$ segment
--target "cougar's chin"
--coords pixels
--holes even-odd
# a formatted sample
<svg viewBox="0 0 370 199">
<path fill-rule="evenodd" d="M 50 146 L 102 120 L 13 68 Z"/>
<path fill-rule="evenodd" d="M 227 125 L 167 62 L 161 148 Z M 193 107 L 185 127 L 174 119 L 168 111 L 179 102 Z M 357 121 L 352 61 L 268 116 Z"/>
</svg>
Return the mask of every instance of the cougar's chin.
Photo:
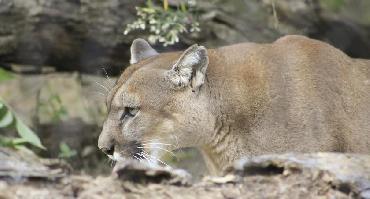
<svg viewBox="0 0 370 199">
<path fill-rule="evenodd" d="M 117 162 L 123 161 L 127 159 L 119 153 L 118 152 L 114 152 L 112 156 L 112 159 Z"/>
</svg>

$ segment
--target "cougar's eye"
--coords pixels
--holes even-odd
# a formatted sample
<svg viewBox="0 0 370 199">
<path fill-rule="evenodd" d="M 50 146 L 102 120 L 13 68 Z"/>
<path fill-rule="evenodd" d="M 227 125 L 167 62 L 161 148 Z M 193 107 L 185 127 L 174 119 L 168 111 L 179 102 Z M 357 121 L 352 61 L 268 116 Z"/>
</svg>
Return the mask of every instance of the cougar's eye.
<svg viewBox="0 0 370 199">
<path fill-rule="evenodd" d="M 122 121 L 125 119 L 129 117 L 133 117 L 137 114 L 138 110 L 138 108 L 134 107 L 125 107 L 123 112 L 120 118 L 121 122 Z"/>
</svg>

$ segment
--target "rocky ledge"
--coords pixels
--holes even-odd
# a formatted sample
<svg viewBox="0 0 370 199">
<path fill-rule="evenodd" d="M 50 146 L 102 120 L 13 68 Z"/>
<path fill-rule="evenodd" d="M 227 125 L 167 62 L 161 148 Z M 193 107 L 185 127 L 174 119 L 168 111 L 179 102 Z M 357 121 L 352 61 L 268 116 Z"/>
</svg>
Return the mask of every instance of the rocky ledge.
<svg viewBox="0 0 370 199">
<path fill-rule="evenodd" d="M 68 167 L 60 162 L 40 159 L 29 151 L 4 149 L 0 147 L 0 198 L 152 198 L 257 198 L 370 198 L 370 156 L 354 154 L 321 153 L 307 154 L 292 154 L 270 155 L 246 158 L 236 163 L 234 167 L 228 169 L 224 176 L 218 177 L 207 176 L 197 182 L 191 182 L 188 174 L 182 170 L 162 169 L 151 169 L 133 162 L 123 163 L 115 168 L 112 176 L 101 176 L 95 177 L 84 175 L 70 174 Z"/>
</svg>

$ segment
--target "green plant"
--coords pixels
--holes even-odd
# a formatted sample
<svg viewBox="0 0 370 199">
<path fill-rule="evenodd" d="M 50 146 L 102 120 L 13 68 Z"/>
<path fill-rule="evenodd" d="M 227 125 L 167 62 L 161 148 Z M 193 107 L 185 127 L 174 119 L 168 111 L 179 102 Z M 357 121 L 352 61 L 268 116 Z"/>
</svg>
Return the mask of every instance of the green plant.
<svg viewBox="0 0 370 199">
<path fill-rule="evenodd" d="M 59 149 L 60 151 L 58 156 L 59 158 L 63 158 L 67 159 L 77 155 L 77 151 L 70 148 L 66 143 L 62 142 L 59 145 Z"/>
<path fill-rule="evenodd" d="M 49 86 L 49 92 L 50 94 L 46 100 L 40 100 L 40 98 L 39 96 L 38 102 L 38 106 L 37 110 L 39 111 L 40 110 L 44 111 L 45 114 L 49 115 L 53 122 L 57 122 L 60 121 L 68 115 L 67 109 L 65 107 L 62 102 L 60 95 L 56 93 L 53 93 L 51 88 Z"/>
<path fill-rule="evenodd" d="M 147 0 L 146 7 L 136 7 L 137 11 L 138 18 L 132 23 L 127 25 L 124 32 L 125 35 L 129 33 L 134 30 L 145 30 L 149 31 L 149 35 L 148 40 L 152 43 L 161 42 L 164 46 L 171 45 L 179 41 L 179 34 L 186 32 L 200 32 L 199 23 L 194 16 L 195 8 L 195 1 L 188 1 L 186 4 L 181 2 L 177 8 L 171 8 L 168 4 L 168 0 L 162 0 L 162 6 L 155 5 L 151 0 Z"/>
<path fill-rule="evenodd" d="M 30 144 L 39 148 L 44 149 L 46 148 L 41 144 L 40 138 L 25 124 L 20 120 L 8 106 L 6 106 L 4 102 L 0 98 L 0 129 L 3 130 L 6 128 L 10 128 L 11 129 L 16 130 L 19 136 L 18 138 L 11 138 L 3 136 L 0 136 L 0 145 L 9 147 L 18 148 L 22 147 L 26 144 Z"/>
</svg>

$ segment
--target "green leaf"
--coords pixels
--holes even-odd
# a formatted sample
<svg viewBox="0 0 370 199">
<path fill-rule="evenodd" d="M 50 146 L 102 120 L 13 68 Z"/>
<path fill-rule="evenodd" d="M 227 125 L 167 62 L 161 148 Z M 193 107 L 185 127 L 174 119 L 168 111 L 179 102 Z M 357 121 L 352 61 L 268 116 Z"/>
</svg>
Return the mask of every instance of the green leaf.
<svg viewBox="0 0 370 199">
<path fill-rule="evenodd" d="M 14 118 L 12 113 L 10 112 L 12 111 L 7 110 L 6 111 L 5 115 L 3 115 L 0 119 L 0 128 L 4 128 L 10 126 L 12 123 Z"/>
<path fill-rule="evenodd" d="M 12 139 L 8 137 L 5 137 L 0 135 L 0 146 L 11 147 L 12 145 Z"/>
<path fill-rule="evenodd" d="M 9 138 L 1 136 L 0 137 L 0 145 L 9 147 L 20 148 L 26 143 L 33 145 L 42 149 L 46 148 L 42 145 L 40 140 L 38 136 L 28 127 L 19 119 L 15 115 L 10 108 L 9 109 L 0 97 L 0 128 L 3 128 L 8 127 L 17 130 L 18 134 L 21 138 Z"/>
<path fill-rule="evenodd" d="M 2 117 L 3 118 L 6 114 L 8 110 L 4 103 L 3 104 L 0 98 L 0 121 Z"/>
<path fill-rule="evenodd" d="M 21 121 L 18 119 L 17 118 L 16 124 L 16 128 L 20 137 L 27 141 L 29 143 L 33 145 L 42 149 L 46 149 L 41 143 L 41 142 L 38 136 L 28 127 Z"/>
<path fill-rule="evenodd" d="M 22 145 L 14 145 L 13 147 L 18 150 L 29 150 L 26 146 Z"/>
<path fill-rule="evenodd" d="M 143 11 L 147 13 L 154 13 L 155 11 L 155 9 L 151 8 L 142 8 L 142 12 Z"/>
<path fill-rule="evenodd" d="M 12 144 L 15 145 L 22 145 L 29 142 L 25 139 L 23 138 L 15 138 L 13 139 L 12 140 Z"/>
<path fill-rule="evenodd" d="M 58 156 L 60 157 L 58 158 L 70 158 L 76 155 L 77 155 L 77 151 L 76 150 L 72 150 L 66 143 L 62 142 L 61 142 L 59 146 L 60 152 Z"/>
</svg>

